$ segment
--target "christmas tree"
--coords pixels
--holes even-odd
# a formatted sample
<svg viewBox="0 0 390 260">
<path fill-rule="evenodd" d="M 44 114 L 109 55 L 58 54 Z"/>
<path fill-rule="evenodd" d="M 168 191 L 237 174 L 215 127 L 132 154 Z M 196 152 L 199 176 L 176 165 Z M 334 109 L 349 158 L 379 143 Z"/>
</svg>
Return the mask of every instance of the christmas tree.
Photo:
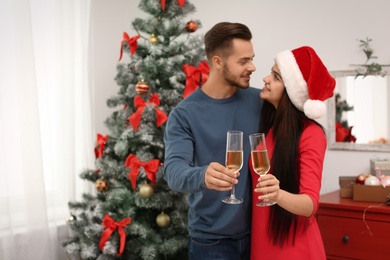
<svg viewBox="0 0 390 260">
<path fill-rule="evenodd" d="M 119 87 L 118 95 L 108 99 L 107 105 L 115 110 L 105 122 L 110 134 L 98 134 L 95 150 L 96 160 L 95 169 L 86 169 L 79 175 L 83 179 L 96 184 L 96 193 L 83 195 L 82 201 L 69 201 L 70 216 L 67 222 L 72 231 L 71 237 L 62 244 L 69 256 L 76 256 L 82 259 L 187 259 L 187 209 L 186 195 L 170 190 L 163 178 L 164 145 L 163 140 L 164 126 L 170 111 L 184 98 L 207 79 L 208 66 L 205 60 L 202 37 L 194 33 L 201 25 L 200 21 L 185 18 L 196 11 L 194 5 L 185 0 L 141 0 L 138 8 L 150 15 L 144 19 L 137 18 L 132 21 L 134 35 L 123 32 L 123 38 L 118 40 L 121 46 L 115 81 Z M 127 63 L 122 60 L 124 55 L 128 55 Z"/>
</svg>

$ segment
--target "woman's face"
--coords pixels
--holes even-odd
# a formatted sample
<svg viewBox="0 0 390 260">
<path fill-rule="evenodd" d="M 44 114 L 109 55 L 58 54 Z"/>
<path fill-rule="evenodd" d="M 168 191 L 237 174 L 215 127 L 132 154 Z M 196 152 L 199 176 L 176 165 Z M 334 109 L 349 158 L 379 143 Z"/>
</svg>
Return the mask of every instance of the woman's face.
<svg viewBox="0 0 390 260">
<path fill-rule="evenodd" d="M 276 63 L 272 68 L 271 70 L 271 74 L 263 78 L 263 80 L 265 84 L 260 94 L 260 97 L 274 105 L 275 108 L 277 109 L 279 103 L 282 97 L 284 92 L 285 86 L 278 67 Z"/>
</svg>

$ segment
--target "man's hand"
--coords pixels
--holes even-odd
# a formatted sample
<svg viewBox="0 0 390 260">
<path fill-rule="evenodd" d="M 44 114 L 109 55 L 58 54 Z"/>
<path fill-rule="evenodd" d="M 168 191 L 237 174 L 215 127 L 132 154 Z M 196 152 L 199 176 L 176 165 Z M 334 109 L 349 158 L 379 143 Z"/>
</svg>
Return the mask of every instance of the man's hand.
<svg viewBox="0 0 390 260">
<path fill-rule="evenodd" d="M 212 162 L 208 167 L 205 173 L 205 184 L 208 189 L 212 189 L 220 191 L 227 191 L 232 189 L 233 185 L 237 184 L 238 182 L 237 178 L 240 174 L 239 172 L 235 173 L 229 170 L 224 166 L 218 163 L 214 162 Z"/>
</svg>

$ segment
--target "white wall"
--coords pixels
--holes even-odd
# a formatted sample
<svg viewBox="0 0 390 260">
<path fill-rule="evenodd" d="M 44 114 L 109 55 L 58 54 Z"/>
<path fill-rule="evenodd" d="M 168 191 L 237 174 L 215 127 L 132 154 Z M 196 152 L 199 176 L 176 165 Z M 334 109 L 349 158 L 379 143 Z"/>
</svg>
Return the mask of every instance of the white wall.
<svg viewBox="0 0 390 260">
<path fill-rule="evenodd" d="M 203 34 L 216 23 L 222 21 L 240 22 L 249 26 L 253 34 L 253 41 L 256 53 L 255 62 L 257 69 L 252 78 L 251 85 L 258 87 L 262 86 L 262 78 L 268 74 L 273 63 L 273 57 L 277 52 L 287 49 L 291 49 L 304 45 L 310 45 L 315 49 L 329 70 L 339 70 L 354 69 L 349 64 L 360 64 L 365 62 L 365 56 L 359 48 L 359 39 L 371 38 L 374 54 L 378 56 L 378 63 L 390 64 L 390 1 L 384 0 L 328 0 L 324 1 L 314 0 L 240 0 L 192 0 L 198 11 L 188 19 L 199 19 L 204 27 L 196 32 Z M 113 112 L 106 105 L 106 100 L 111 96 L 116 95 L 118 88 L 114 80 L 123 31 L 133 35 L 137 33 L 131 29 L 131 21 L 137 17 L 146 17 L 145 13 L 138 9 L 138 3 L 143 0 L 93 0 L 92 5 L 92 33 L 94 93 L 93 92 L 95 129 L 97 133 L 108 133 L 103 122 Z M 389 153 L 341 151 L 328 150 L 326 155 L 323 176 L 323 187 L 320 193 L 324 193 L 338 189 L 338 176 L 355 176 L 363 172 L 369 173 L 369 159 L 379 157 L 390 157 Z M 319 121 L 326 127 L 327 122 L 325 117 Z"/>
</svg>

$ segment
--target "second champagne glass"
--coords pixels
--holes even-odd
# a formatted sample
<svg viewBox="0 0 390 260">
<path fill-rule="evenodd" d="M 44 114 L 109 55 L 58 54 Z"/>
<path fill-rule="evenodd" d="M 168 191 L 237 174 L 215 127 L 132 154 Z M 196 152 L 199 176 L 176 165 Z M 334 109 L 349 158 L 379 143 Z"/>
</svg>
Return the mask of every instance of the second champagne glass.
<svg viewBox="0 0 390 260">
<path fill-rule="evenodd" d="M 251 149 L 251 157 L 252 165 L 254 170 L 258 175 L 263 176 L 267 174 L 270 169 L 270 161 L 268 155 L 267 146 L 266 148 L 265 134 L 263 133 L 257 133 L 249 136 L 250 145 Z M 275 204 L 275 202 L 268 199 L 263 200 L 256 203 L 257 206 L 270 206 Z"/>
<path fill-rule="evenodd" d="M 242 168 L 243 162 L 243 131 L 237 131 L 233 130 L 227 132 L 226 154 L 225 165 L 228 169 L 236 173 Z M 223 202 L 229 204 L 239 204 L 243 202 L 243 198 L 236 198 L 235 193 L 235 186 L 234 184 L 231 191 L 231 195 L 222 199 Z"/>
</svg>

